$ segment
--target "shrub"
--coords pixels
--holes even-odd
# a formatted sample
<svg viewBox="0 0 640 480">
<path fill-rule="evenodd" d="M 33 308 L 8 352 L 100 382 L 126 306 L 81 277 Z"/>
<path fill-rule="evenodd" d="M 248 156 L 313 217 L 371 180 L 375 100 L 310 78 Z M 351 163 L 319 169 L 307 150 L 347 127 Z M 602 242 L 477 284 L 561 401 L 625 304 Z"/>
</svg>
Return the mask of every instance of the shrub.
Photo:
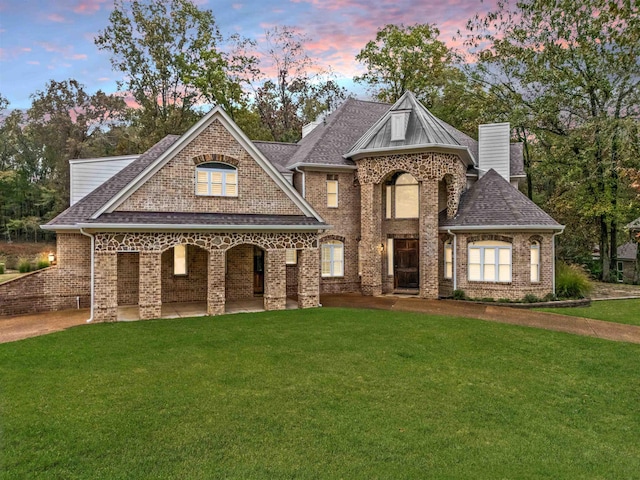
<svg viewBox="0 0 640 480">
<path fill-rule="evenodd" d="M 508 298 L 500 298 L 496 301 L 498 301 L 498 303 L 511 303 L 511 300 Z"/>
<path fill-rule="evenodd" d="M 582 268 L 576 265 L 570 265 L 563 262 L 558 262 L 556 269 L 556 293 L 559 298 L 574 298 L 579 299 L 584 298 L 590 294 L 593 287 L 587 275 Z"/>
<path fill-rule="evenodd" d="M 458 300 L 464 300 L 467 298 L 465 292 L 462 290 L 456 289 L 458 290 L 454 290 L 453 295 L 453 299 Z"/>
<path fill-rule="evenodd" d="M 31 271 L 32 267 L 31 263 L 28 258 L 21 257 L 18 261 L 18 271 L 21 273 L 26 273 Z"/>
<path fill-rule="evenodd" d="M 4 263 L 0 263 L 0 275 L 5 273 L 5 265 Z"/>
<path fill-rule="evenodd" d="M 36 265 L 36 269 L 41 269 L 46 268 L 50 266 L 50 264 L 48 260 L 41 260 L 43 259 L 39 260 L 38 261 Z"/>
<path fill-rule="evenodd" d="M 557 300 L 557 296 L 554 294 L 550 292 L 551 293 L 546 294 L 544 298 L 543 296 L 543 301 L 548 302 Z"/>
<path fill-rule="evenodd" d="M 491 297 L 483 297 L 479 299 L 479 301 L 484 302 L 495 302 L 495 299 Z"/>
<path fill-rule="evenodd" d="M 536 295 L 529 293 L 524 296 L 523 301 L 525 303 L 536 303 L 540 302 L 540 300 Z"/>
</svg>

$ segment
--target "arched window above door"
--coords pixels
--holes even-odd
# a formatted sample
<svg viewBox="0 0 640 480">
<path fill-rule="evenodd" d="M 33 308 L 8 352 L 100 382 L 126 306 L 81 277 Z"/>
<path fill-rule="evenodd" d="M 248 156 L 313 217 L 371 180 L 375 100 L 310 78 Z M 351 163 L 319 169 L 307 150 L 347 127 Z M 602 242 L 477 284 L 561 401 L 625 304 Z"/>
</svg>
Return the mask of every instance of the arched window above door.
<svg viewBox="0 0 640 480">
<path fill-rule="evenodd" d="M 417 180 L 409 173 L 397 173 L 386 186 L 386 219 L 396 218 L 399 219 L 418 218 L 419 214 L 419 185 Z"/>
</svg>

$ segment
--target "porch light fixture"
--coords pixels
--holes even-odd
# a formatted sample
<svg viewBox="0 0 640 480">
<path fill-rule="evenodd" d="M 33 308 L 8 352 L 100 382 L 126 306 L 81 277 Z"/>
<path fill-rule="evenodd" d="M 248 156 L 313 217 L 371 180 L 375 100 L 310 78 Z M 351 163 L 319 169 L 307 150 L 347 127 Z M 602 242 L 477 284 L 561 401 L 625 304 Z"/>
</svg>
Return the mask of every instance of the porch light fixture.
<svg viewBox="0 0 640 480">
<path fill-rule="evenodd" d="M 52 252 L 48 254 L 48 260 L 50 265 L 54 265 L 55 263 L 56 258 L 54 252 L 53 254 Z"/>
<path fill-rule="evenodd" d="M 384 249 L 384 245 L 385 244 L 381 243 L 377 246 L 378 253 L 381 254 L 383 253 Z"/>
</svg>

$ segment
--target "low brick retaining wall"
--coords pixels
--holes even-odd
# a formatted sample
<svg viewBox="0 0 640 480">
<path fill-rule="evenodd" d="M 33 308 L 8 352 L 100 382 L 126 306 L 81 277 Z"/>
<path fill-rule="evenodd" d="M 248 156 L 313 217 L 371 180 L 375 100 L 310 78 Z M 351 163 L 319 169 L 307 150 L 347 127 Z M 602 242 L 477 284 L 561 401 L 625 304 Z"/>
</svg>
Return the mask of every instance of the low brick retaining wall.
<svg viewBox="0 0 640 480">
<path fill-rule="evenodd" d="M 63 272 L 54 266 L 27 274 L 0 284 L 0 316 L 17 315 L 77 308 L 79 303 L 80 308 L 90 308 L 90 292 L 88 288 L 80 285 L 89 285 L 86 279 L 67 271 Z"/>
</svg>

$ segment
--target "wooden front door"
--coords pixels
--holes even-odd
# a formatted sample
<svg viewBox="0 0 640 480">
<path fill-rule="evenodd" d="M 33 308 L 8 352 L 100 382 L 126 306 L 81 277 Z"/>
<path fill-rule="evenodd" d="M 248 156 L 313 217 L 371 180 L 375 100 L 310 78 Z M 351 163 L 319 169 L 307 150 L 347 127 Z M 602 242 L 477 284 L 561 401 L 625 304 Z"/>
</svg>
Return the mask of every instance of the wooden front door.
<svg viewBox="0 0 640 480">
<path fill-rule="evenodd" d="M 254 247 L 254 276 L 253 274 L 254 282 L 254 295 L 260 295 L 264 293 L 264 251 L 258 247 Z"/>
<path fill-rule="evenodd" d="M 419 264 L 418 245 L 419 241 L 416 239 L 394 239 L 394 280 L 395 288 L 408 289 L 415 289 L 419 288 Z"/>
</svg>

